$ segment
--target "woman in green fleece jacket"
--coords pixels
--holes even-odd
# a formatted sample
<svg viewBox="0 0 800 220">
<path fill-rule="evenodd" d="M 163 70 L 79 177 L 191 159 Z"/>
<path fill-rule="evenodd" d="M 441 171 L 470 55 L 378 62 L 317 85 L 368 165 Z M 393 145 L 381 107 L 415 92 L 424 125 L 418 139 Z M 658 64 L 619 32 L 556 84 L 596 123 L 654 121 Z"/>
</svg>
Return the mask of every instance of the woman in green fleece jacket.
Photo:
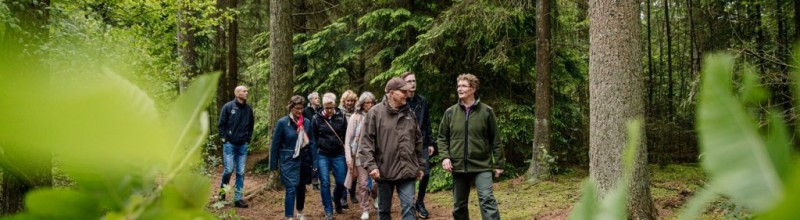
<svg viewBox="0 0 800 220">
<path fill-rule="evenodd" d="M 482 219 L 487 220 L 492 219 L 496 220 L 501 218 L 492 190 L 492 175 L 499 177 L 503 172 L 505 159 L 495 116 L 492 108 L 476 99 L 475 94 L 479 86 L 478 78 L 471 74 L 461 74 L 457 79 L 457 90 L 459 102 L 446 110 L 439 128 L 437 143 L 443 160 L 442 165 L 445 170 L 452 173 L 453 179 L 454 208 L 453 215 L 455 220 L 469 219 L 467 206 L 469 197 L 470 185 L 474 181 L 479 199 Z"/>
</svg>

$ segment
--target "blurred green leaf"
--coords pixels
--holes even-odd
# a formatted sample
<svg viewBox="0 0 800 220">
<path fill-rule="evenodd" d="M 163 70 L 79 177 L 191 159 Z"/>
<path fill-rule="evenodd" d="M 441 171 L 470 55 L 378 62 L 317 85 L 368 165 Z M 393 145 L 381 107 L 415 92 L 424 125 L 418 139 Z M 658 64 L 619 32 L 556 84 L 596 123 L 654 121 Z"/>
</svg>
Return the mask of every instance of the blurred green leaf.
<svg viewBox="0 0 800 220">
<path fill-rule="evenodd" d="M 172 184 L 167 185 L 162 193 L 164 208 L 173 209 L 202 209 L 209 200 L 210 190 L 209 186 L 210 184 L 208 178 L 197 174 L 186 173 L 176 176 L 173 180 Z"/>
<path fill-rule="evenodd" d="M 581 198 L 578 203 L 575 204 L 572 212 L 569 217 L 570 220 L 585 220 L 594 219 L 593 217 L 597 211 L 598 207 L 597 200 L 596 184 L 590 179 L 584 180 L 583 186 L 581 190 Z"/>
<path fill-rule="evenodd" d="M 182 167 L 189 163 L 196 162 L 199 158 L 199 153 L 198 149 L 206 139 L 208 131 L 208 121 L 207 112 L 205 112 L 206 107 L 215 93 L 217 83 L 220 73 L 205 74 L 197 78 L 190 86 L 183 95 L 178 98 L 170 110 L 168 117 L 170 124 L 171 131 L 175 131 L 175 143 L 172 148 L 169 158 L 176 158 L 171 162 L 178 162 L 177 167 L 168 166 L 173 169 Z M 184 156 L 178 161 L 179 156 Z"/>
<path fill-rule="evenodd" d="M 698 129 L 701 149 L 703 153 L 702 165 L 709 173 L 711 181 L 709 188 L 757 212 L 764 211 L 770 208 L 775 202 L 780 200 L 783 192 L 783 186 L 767 151 L 765 143 L 756 131 L 757 126 L 753 119 L 747 114 L 742 105 L 734 96 L 732 92 L 731 74 L 734 62 L 730 55 L 708 55 L 704 66 L 701 89 L 698 101 L 697 125 Z"/>
<path fill-rule="evenodd" d="M 787 185 L 788 187 L 786 191 L 786 197 L 781 201 L 772 209 L 770 211 L 759 217 L 759 219 L 777 220 L 790 219 L 794 219 L 800 216 L 800 209 L 797 208 L 797 204 L 800 204 L 800 164 L 796 163 L 795 164 L 790 180 Z"/>
<path fill-rule="evenodd" d="M 761 84 L 760 78 L 755 69 L 752 65 L 744 65 L 742 73 L 742 84 L 740 88 L 740 99 L 743 104 L 754 104 L 759 103 L 765 100 L 769 97 L 769 93 Z"/>
<path fill-rule="evenodd" d="M 708 202 L 712 201 L 718 197 L 716 193 L 712 190 L 704 188 L 694 194 L 694 195 L 691 199 L 687 201 L 686 205 L 684 205 L 678 218 L 680 220 L 689 220 L 698 219 L 698 217 L 704 210 Z"/>
<path fill-rule="evenodd" d="M 606 194 L 598 204 L 597 200 L 598 194 L 596 191 L 596 183 L 591 179 L 586 181 L 582 190 L 582 198 L 575 206 L 570 216 L 570 220 L 591 220 L 595 219 L 608 220 L 624 219 L 628 218 L 627 205 L 627 200 L 629 188 L 629 184 L 632 180 L 633 172 L 633 167 L 641 140 L 641 131 L 643 128 L 643 123 L 641 119 L 634 119 L 626 124 L 627 132 L 627 145 L 622 156 L 622 176 L 613 189 Z"/>
<path fill-rule="evenodd" d="M 45 189 L 31 192 L 26 195 L 25 203 L 26 211 L 40 219 L 96 219 L 101 216 L 99 211 L 97 202 L 91 197 L 83 193 L 77 191 L 66 189 Z"/>
<path fill-rule="evenodd" d="M 774 168 L 783 184 L 788 184 L 792 163 L 794 153 L 792 149 L 791 139 L 787 126 L 780 113 L 775 110 L 771 110 L 769 113 L 769 120 L 768 129 L 766 134 L 767 144 L 767 152 Z"/>
</svg>

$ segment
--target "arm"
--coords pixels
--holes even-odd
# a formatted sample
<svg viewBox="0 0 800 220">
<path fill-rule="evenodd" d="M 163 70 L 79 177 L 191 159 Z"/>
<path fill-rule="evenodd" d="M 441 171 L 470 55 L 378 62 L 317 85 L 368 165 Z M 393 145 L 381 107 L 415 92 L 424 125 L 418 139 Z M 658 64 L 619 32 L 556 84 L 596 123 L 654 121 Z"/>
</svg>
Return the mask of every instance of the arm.
<svg viewBox="0 0 800 220">
<path fill-rule="evenodd" d="M 313 165 L 315 168 L 318 167 L 318 146 L 316 145 L 317 141 L 317 133 L 319 128 L 318 127 L 317 119 L 316 115 L 312 117 L 311 126 L 311 131 L 309 135 L 309 137 L 315 144 L 312 146 L 315 147 L 311 149 L 312 151 L 312 155 Z"/>
<path fill-rule="evenodd" d="M 352 153 L 350 148 L 351 142 L 355 139 L 354 135 L 355 135 L 356 124 L 358 124 L 354 121 L 357 121 L 358 114 L 354 114 L 349 120 L 345 134 L 344 145 L 346 162 L 348 165 L 349 170 L 352 165 L 353 161 Z"/>
<path fill-rule="evenodd" d="M 418 130 L 416 125 L 413 130 L 414 130 L 415 140 L 414 146 L 415 146 L 414 150 L 419 162 L 418 167 L 419 171 L 424 173 L 427 162 L 424 156 L 428 154 L 427 147 L 423 146 L 423 139 L 424 137 L 422 133 L 419 129 Z"/>
<path fill-rule="evenodd" d="M 316 134 L 313 130 L 313 121 L 311 121 L 306 127 L 306 132 L 309 138 L 309 145 L 312 157 L 312 170 L 316 171 L 317 169 L 317 163 L 316 165 L 317 159 L 317 151 L 316 138 Z"/>
<path fill-rule="evenodd" d="M 282 124 L 279 119 L 276 123 L 272 137 L 272 142 L 270 147 L 269 164 L 270 162 L 269 169 L 273 171 L 277 169 L 280 158 L 279 151 L 280 146 L 282 146 L 283 132 Z"/>
<path fill-rule="evenodd" d="M 223 142 L 228 140 L 227 139 L 227 129 L 229 114 L 227 114 L 231 111 L 229 110 L 229 106 L 227 104 L 222 107 L 222 108 L 219 115 L 218 126 L 219 138 L 223 140 Z"/>
<path fill-rule="evenodd" d="M 426 101 L 423 109 L 424 109 L 422 125 L 421 126 L 423 138 L 423 147 L 424 153 L 428 153 L 428 152 L 427 148 L 431 147 L 433 152 L 429 154 L 432 155 L 436 152 L 436 144 L 432 135 L 431 123 L 430 116 L 430 107 Z"/>
<path fill-rule="evenodd" d="M 367 115 L 364 122 L 361 133 L 360 142 L 361 147 L 360 156 L 362 164 L 369 173 L 373 170 L 378 169 L 375 156 L 376 156 L 375 143 L 376 139 L 377 129 L 376 125 L 374 121 L 374 112 L 370 111 Z"/>
<path fill-rule="evenodd" d="M 247 132 L 246 141 L 248 144 L 252 140 L 252 136 L 254 127 L 254 114 L 252 110 L 252 108 L 248 108 L 248 109 L 250 113 L 248 123 L 246 129 L 247 127 Z"/>
<path fill-rule="evenodd" d="M 450 127 L 449 127 L 452 114 L 448 114 L 448 111 L 452 111 L 452 109 L 448 109 L 445 113 L 440 124 L 438 134 L 437 143 L 439 147 L 440 145 L 439 152 L 443 159 L 449 159 L 450 157 L 449 149 L 450 143 Z"/>
<path fill-rule="evenodd" d="M 492 144 L 492 153 L 494 157 L 495 163 L 495 169 L 500 169 L 500 170 L 504 169 L 505 165 L 505 156 L 503 147 L 503 143 L 501 141 L 499 130 L 497 124 L 496 117 L 493 110 L 489 109 L 489 114 L 488 123 L 490 131 L 489 133 L 490 137 L 489 137 Z"/>
</svg>

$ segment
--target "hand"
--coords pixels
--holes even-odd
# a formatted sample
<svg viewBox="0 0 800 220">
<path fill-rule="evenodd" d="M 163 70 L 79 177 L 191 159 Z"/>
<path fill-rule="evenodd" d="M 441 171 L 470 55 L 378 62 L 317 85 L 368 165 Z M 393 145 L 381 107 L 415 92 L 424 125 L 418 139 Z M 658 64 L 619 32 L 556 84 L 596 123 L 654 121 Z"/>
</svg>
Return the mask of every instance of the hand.
<svg viewBox="0 0 800 220">
<path fill-rule="evenodd" d="M 380 179 L 380 171 L 378 169 L 374 169 L 368 174 L 375 180 Z"/>
<path fill-rule="evenodd" d="M 447 158 L 442 161 L 442 163 L 443 169 L 447 171 L 448 172 L 452 172 L 453 167 L 452 166 L 451 162 L 449 158 Z"/>
<path fill-rule="evenodd" d="M 432 156 L 435 150 L 433 146 L 429 146 L 428 149 L 428 156 Z"/>
<path fill-rule="evenodd" d="M 424 176 L 424 172 L 423 171 L 419 171 L 419 176 L 418 174 L 417 180 L 421 180 Z"/>
<path fill-rule="evenodd" d="M 354 170 L 353 163 L 352 161 L 348 161 L 346 162 L 347 164 L 348 169 L 352 171 Z"/>
<path fill-rule="evenodd" d="M 500 176 L 504 171 L 503 169 L 495 169 L 495 178 L 499 178 Z"/>
</svg>

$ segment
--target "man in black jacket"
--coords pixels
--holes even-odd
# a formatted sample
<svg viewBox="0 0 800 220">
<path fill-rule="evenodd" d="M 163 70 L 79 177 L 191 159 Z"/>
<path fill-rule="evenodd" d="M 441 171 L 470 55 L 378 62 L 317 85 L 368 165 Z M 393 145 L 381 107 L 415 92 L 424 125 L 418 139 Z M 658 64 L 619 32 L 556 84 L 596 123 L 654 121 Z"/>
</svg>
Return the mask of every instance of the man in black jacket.
<svg viewBox="0 0 800 220">
<path fill-rule="evenodd" d="M 430 107 L 425 98 L 416 92 L 417 84 L 416 76 L 414 72 L 406 72 L 401 75 L 402 79 L 411 86 L 408 93 L 407 103 L 410 109 L 414 112 L 416 121 L 420 128 L 420 132 L 422 133 L 424 150 L 423 154 L 425 163 L 425 173 L 419 183 L 418 195 L 415 204 L 415 208 L 420 218 L 426 219 L 429 217 L 429 213 L 425 207 L 424 203 L 424 199 L 427 187 L 430 177 L 430 159 L 435 152 L 435 142 L 432 136 L 430 117 L 429 113 Z"/>
<path fill-rule="evenodd" d="M 231 175 L 236 167 L 234 206 L 241 208 L 247 208 L 248 206 L 242 199 L 242 192 L 244 181 L 245 162 L 247 156 L 248 144 L 252 136 L 254 124 L 254 115 L 252 109 L 246 102 L 248 94 L 248 89 L 244 86 L 237 86 L 234 91 L 235 99 L 227 103 L 222 107 L 219 118 L 218 128 L 223 142 L 223 156 L 224 170 L 220 187 L 219 200 L 225 200 L 225 192 L 221 189 L 229 183 Z"/>
</svg>

